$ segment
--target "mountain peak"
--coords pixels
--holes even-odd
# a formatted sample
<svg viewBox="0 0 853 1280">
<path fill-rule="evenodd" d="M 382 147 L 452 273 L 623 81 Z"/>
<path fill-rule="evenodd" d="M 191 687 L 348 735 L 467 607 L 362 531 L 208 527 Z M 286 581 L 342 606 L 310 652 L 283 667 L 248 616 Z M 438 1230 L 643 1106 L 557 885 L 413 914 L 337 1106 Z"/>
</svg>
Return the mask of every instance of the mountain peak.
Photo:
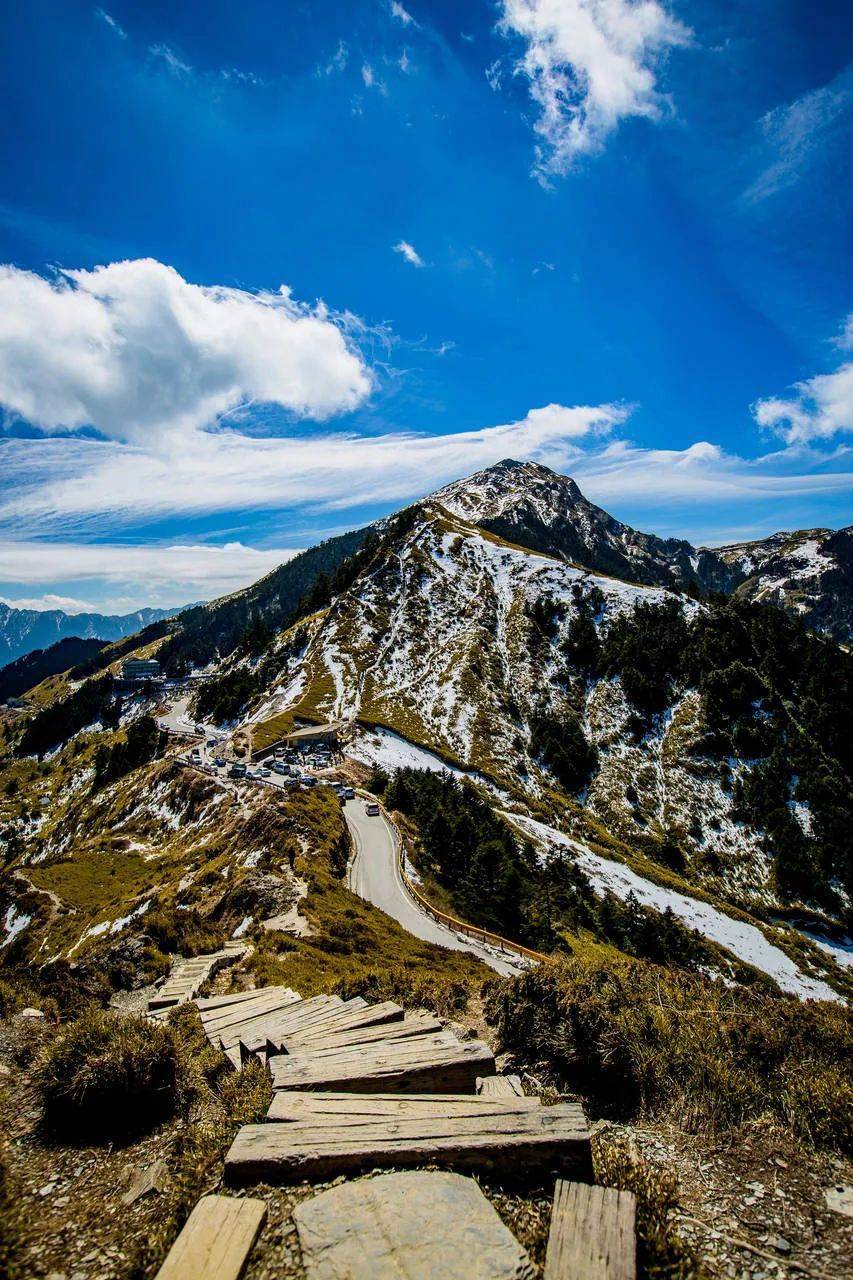
<svg viewBox="0 0 853 1280">
<path fill-rule="evenodd" d="M 559 512 L 585 501 L 576 483 L 570 478 L 552 470 L 541 463 L 507 458 L 491 466 L 450 484 L 430 496 L 458 516 L 475 523 L 502 518 L 520 506 L 527 507 L 547 523 Z"/>
</svg>

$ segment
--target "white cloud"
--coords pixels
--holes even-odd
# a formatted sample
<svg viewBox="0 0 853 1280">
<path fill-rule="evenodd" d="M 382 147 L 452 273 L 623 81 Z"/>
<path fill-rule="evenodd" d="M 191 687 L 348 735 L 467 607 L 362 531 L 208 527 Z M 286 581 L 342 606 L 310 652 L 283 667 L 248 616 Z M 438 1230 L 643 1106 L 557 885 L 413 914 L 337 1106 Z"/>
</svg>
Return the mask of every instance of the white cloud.
<svg viewBox="0 0 853 1280">
<path fill-rule="evenodd" d="M 183 60 L 167 45 L 162 42 L 149 46 L 149 53 L 154 57 L 161 60 L 172 74 L 178 76 L 190 75 L 193 70 L 192 66 Z"/>
<path fill-rule="evenodd" d="M 771 397 L 760 399 L 753 408 L 754 417 L 760 426 L 771 429 L 791 446 L 818 440 L 828 440 L 840 432 L 853 430 L 853 360 L 846 359 L 833 372 L 814 376 L 795 385 L 793 395 L 786 397 Z M 835 345 L 843 351 L 853 352 L 853 312 L 851 312 Z"/>
<path fill-rule="evenodd" d="M 2 597 L 11 607 L 45 609 L 60 608 L 69 613 L 93 611 L 127 612 L 143 606 L 170 607 L 220 595 L 245 587 L 297 554 L 294 549 L 256 549 L 235 541 L 218 547 L 205 544 L 137 545 L 33 541 L 0 541 L 0 581 L 31 587 L 55 582 L 85 584 L 95 589 L 86 600 L 48 592 L 40 596 Z"/>
<path fill-rule="evenodd" d="M 655 0 L 502 0 L 501 30 L 524 38 L 527 48 L 516 68 L 529 79 L 531 95 L 541 112 L 535 126 L 538 137 L 536 173 L 544 180 L 549 175 L 565 173 L 580 156 L 598 151 L 623 118 L 634 116 L 658 119 L 666 102 L 656 86 L 656 65 L 666 50 L 689 43 L 692 32 Z"/>
<path fill-rule="evenodd" d="M 391 0 L 390 9 L 391 15 L 404 26 L 410 26 L 419 27 L 419 25 L 413 17 L 398 0 Z"/>
<path fill-rule="evenodd" d="M 96 606 L 90 602 L 53 593 L 47 593 L 38 597 L 11 598 L 7 596 L 0 596 L 0 602 L 12 608 L 27 610 L 45 611 L 58 610 L 71 615 L 98 611 Z"/>
<path fill-rule="evenodd" d="M 118 21 L 102 8 L 95 8 L 95 14 L 96 18 L 111 28 L 117 36 L 123 39 L 127 39 L 127 33 L 118 22 Z"/>
<path fill-rule="evenodd" d="M 387 97 L 388 92 L 386 84 L 381 80 L 377 78 L 373 69 L 369 63 L 365 62 L 362 66 L 361 71 L 362 80 L 366 88 L 370 89 L 374 88 L 383 96 Z"/>
<path fill-rule="evenodd" d="M 322 419 L 357 407 L 370 393 L 372 375 L 322 303 L 312 310 L 293 301 L 286 287 L 277 294 L 254 294 L 234 288 L 190 285 L 174 269 L 150 259 L 114 263 L 91 271 L 63 271 L 52 281 L 11 266 L 0 267 L 0 405 L 46 431 L 90 426 L 118 439 L 141 445 L 156 438 L 187 439 L 226 412 L 250 401 L 275 403 L 303 418 Z"/>
<path fill-rule="evenodd" d="M 425 262 L 415 248 L 408 241 L 401 240 L 393 246 L 393 251 L 401 255 L 407 262 L 416 267 L 421 267 L 425 266 Z"/>
<path fill-rule="evenodd" d="M 160 451 L 109 442 L 74 440 L 8 440 L 0 444 L 0 464 L 8 480 L 4 498 L 0 498 L 0 524 L 19 530 L 27 522 L 40 530 L 90 527 L 92 521 L 107 518 L 111 527 L 156 515 L 179 514 L 189 516 L 243 509 L 256 511 L 279 508 L 345 509 L 369 502 L 401 501 L 508 456 L 533 457 L 558 464 L 577 455 L 576 441 L 606 434 L 629 415 L 627 408 L 612 405 L 569 407 L 551 405 L 530 411 L 521 421 L 441 436 L 399 432 L 363 437 L 344 434 L 257 439 L 230 432 L 198 434 L 189 447 L 169 445 Z"/>
<path fill-rule="evenodd" d="M 805 94 L 788 104 L 780 106 L 765 114 L 760 121 L 764 166 L 759 175 L 743 195 L 746 200 L 755 203 L 788 189 L 800 179 L 804 171 L 831 138 L 834 126 L 838 125 L 839 140 L 844 146 L 850 137 L 841 119 L 853 105 L 853 73 L 847 70 L 829 84 Z"/>
<path fill-rule="evenodd" d="M 339 40 L 336 51 L 325 65 L 318 66 L 316 74 L 329 76 L 333 74 L 342 72 L 347 65 L 349 53 L 347 44 L 343 40 Z"/>
</svg>

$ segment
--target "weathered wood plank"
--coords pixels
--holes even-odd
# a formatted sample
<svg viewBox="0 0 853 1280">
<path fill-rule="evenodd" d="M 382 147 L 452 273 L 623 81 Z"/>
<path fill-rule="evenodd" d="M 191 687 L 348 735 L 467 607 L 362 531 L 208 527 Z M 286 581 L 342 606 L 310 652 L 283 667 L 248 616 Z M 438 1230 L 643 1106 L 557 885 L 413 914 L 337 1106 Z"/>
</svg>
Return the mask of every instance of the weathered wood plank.
<svg viewBox="0 0 853 1280">
<path fill-rule="evenodd" d="M 481 1096 L 508 1096 L 525 1097 L 519 1075 L 495 1075 L 478 1078 L 476 1085 L 477 1094 Z"/>
<path fill-rule="evenodd" d="M 360 1094 L 325 1092 L 295 1092 L 281 1091 L 273 1095 L 267 1117 L 274 1121 L 328 1125 L 332 1127 L 361 1124 L 365 1119 L 371 1122 L 381 1117 L 400 1119 L 471 1117 L 490 1124 L 492 1118 L 510 1117 L 525 1109 L 536 1109 L 541 1105 L 536 1098 L 496 1097 L 456 1094 Z"/>
<path fill-rule="evenodd" d="M 273 1057 L 269 1063 L 275 1089 L 329 1089 L 354 1092 L 473 1093 L 477 1076 L 494 1073 L 494 1057 L 488 1046 L 478 1041 L 447 1043 L 442 1035 L 361 1047 Z"/>
<path fill-rule="evenodd" d="M 297 1008 L 297 1002 L 290 1002 L 276 987 L 248 1009 L 243 1010 L 239 1004 L 210 1012 L 212 1016 L 202 1016 L 202 1021 L 208 1035 L 220 1034 L 250 1017 L 256 1017 L 266 1012 L 272 1013 L 285 1008 Z M 342 1003 L 339 997 L 329 996 L 313 997 L 313 1001 L 322 1001 L 326 1003 Z M 299 1001 L 298 1005 L 307 1005 L 310 1001 Z"/>
<path fill-rule="evenodd" d="M 279 986 L 272 988 L 262 988 L 248 991 L 195 999 L 194 1003 L 198 1009 L 203 1022 L 207 1014 L 233 1006 L 239 1005 L 247 1007 L 254 1001 L 263 998 L 274 991 L 290 1003 L 298 1002 L 301 998 L 299 993 L 288 987 Z"/>
<path fill-rule="evenodd" d="M 199 1200 L 157 1274 L 157 1280 L 237 1280 L 265 1220 L 268 1207 L 264 1201 L 246 1198 L 238 1199 L 226 1196 L 210 1195 Z"/>
<path fill-rule="evenodd" d="M 345 1029 L 320 1030 L 287 1036 L 283 1043 L 287 1053 L 314 1051 L 324 1049 L 343 1048 L 356 1045 L 364 1045 L 391 1040 L 409 1039 L 425 1035 L 442 1034 L 442 1025 L 439 1019 L 426 1015 L 408 1015 L 402 1020 L 378 1025 Z"/>
<path fill-rule="evenodd" d="M 261 1015 L 221 1033 L 223 1045 L 239 1038 L 250 1052 L 266 1047 L 269 1041 L 277 1050 L 284 1036 L 289 1033 L 295 1033 L 344 1024 L 368 1012 L 364 1002 L 359 998 L 350 1002 L 334 1002 L 331 997 L 318 996 L 270 1015 Z M 378 1013 L 375 1018 L 380 1021 L 387 1015 Z"/>
<path fill-rule="evenodd" d="M 559 1180 L 555 1190 L 543 1280 L 636 1280 L 635 1196 L 631 1192 Z"/>
<path fill-rule="evenodd" d="M 375 1117 L 372 1124 L 349 1128 L 334 1123 L 269 1123 L 246 1126 L 239 1131 L 225 1159 L 225 1178 L 230 1184 L 243 1185 L 256 1181 L 282 1182 L 325 1177 L 367 1168 L 416 1166 L 432 1162 L 455 1169 L 495 1170 L 514 1175 L 565 1171 L 580 1177 L 591 1177 L 590 1138 L 583 1113 L 579 1104 L 560 1104 L 553 1107 L 522 1107 L 499 1122 L 493 1112 L 474 1120 L 456 1116 L 404 1120 L 387 1116 Z"/>
<path fill-rule="evenodd" d="M 372 1005 L 367 1005 L 360 1008 L 345 1006 L 325 1010 L 322 1016 L 318 1015 L 309 1022 L 297 1027 L 291 1032 L 284 1031 L 268 1032 L 264 1040 L 280 1051 L 291 1052 L 291 1044 L 306 1038 L 338 1032 L 381 1025 L 402 1023 L 405 1013 L 403 1007 L 391 1000 Z"/>
</svg>

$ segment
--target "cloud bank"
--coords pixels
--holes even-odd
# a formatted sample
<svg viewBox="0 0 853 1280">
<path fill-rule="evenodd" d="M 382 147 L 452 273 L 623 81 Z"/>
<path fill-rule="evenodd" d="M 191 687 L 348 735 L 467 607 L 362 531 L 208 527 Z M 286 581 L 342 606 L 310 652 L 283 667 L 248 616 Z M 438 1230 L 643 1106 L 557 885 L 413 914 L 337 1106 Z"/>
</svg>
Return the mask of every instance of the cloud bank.
<svg viewBox="0 0 853 1280">
<path fill-rule="evenodd" d="M 321 303 L 313 309 L 295 302 L 285 286 L 276 294 L 188 283 L 172 268 L 149 258 L 85 270 L 62 271 L 52 280 L 9 266 L 0 267 L 0 402 L 7 411 L 48 432 L 91 426 L 108 437 L 141 446 L 162 439 L 187 439 L 242 404 L 255 401 L 277 404 L 299 418 L 322 420 L 357 407 L 372 391 L 371 373 L 336 320 Z"/>
<path fill-rule="evenodd" d="M 72 613 L 94 611 L 127 612 L 144 605 L 168 607 L 214 597 L 245 587 L 297 554 L 296 550 L 279 548 L 257 549 L 236 541 L 217 546 L 202 544 L 145 545 L 93 544 L 28 540 L 20 541 L 0 541 L 0 582 L 25 583 L 31 588 L 57 583 L 94 588 L 95 600 L 47 592 L 41 596 L 15 597 L 3 595 L 4 602 L 16 608 L 59 609 Z"/>
<path fill-rule="evenodd" d="M 656 86 L 656 65 L 668 49 L 688 44 L 692 33 L 655 0 L 502 0 L 500 29 L 505 33 L 522 37 L 527 47 L 516 68 L 530 82 L 530 93 L 540 112 L 534 128 L 538 136 L 536 171 L 540 178 L 566 173 L 581 156 L 597 152 L 623 119 L 634 115 L 657 120 L 667 103 Z"/>
</svg>

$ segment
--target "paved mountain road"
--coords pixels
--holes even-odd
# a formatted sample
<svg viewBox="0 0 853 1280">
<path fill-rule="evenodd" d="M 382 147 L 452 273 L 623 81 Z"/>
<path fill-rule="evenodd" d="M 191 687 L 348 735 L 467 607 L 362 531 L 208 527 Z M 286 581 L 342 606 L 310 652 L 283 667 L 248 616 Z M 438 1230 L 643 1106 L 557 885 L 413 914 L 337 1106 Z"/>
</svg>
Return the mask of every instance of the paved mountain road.
<svg viewBox="0 0 853 1280">
<path fill-rule="evenodd" d="M 523 968 L 523 962 L 498 952 L 496 948 L 459 936 L 451 929 L 435 921 L 417 906 L 404 887 L 399 868 L 393 832 L 383 815 L 370 817 L 361 798 L 345 803 L 344 813 L 354 841 L 356 851 L 348 872 L 348 882 L 351 890 L 388 914 L 410 933 L 426 941 L 452 950 L 469 952 L 504 976 L 516 974 Z"/>
</svg>

